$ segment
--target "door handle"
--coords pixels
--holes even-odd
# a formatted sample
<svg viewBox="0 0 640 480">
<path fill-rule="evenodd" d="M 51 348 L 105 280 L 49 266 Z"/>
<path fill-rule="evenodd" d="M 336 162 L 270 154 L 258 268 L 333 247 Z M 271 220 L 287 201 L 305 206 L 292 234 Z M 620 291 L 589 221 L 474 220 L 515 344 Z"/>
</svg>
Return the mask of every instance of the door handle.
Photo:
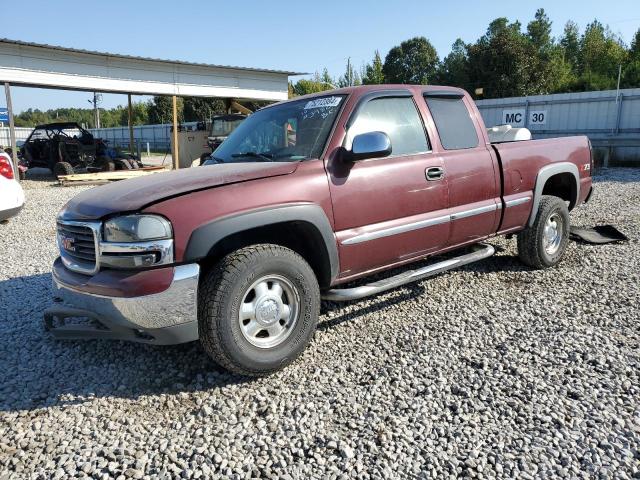
<svg viewBox="0 0 640 480">
<path fill-rule="evenodd" d="M 444 169 L 441 167 L 430 167 L 425 170 L 426 175 L 426 179 L 429 181 L 434 181 L 442 179 L 444 176 Z"/>
</svg>

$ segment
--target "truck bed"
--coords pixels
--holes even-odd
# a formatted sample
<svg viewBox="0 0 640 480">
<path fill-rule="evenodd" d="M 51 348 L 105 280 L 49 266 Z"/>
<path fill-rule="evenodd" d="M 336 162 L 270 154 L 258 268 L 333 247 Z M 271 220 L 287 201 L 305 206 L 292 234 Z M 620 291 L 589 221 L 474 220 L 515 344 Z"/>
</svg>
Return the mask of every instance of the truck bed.
<svg viewBox="0 0 640 480">
<path fill-rule="evenodd" d="M 533 198 L 537 178 L 541 169 L 550 165 L 568 162 L 574 164 L 579 174 L 580 182 L 577 203 L 583 202 L 589 193 L 591 186 L 591 155 L 589 139 L 585 136 L 566 137 L 490 144 L 496 154 L 502 170 L 502 191 L 503 203 L 516 202 L 520 199 Z M 526 211 L 531 212 L 532 206 L 531 202 L 525 202 L 514 208 L 506 209 L 499 234 L 522 226 L 522 214 Z M 573 208 L 572 203 L 569 208 Z"/>
</svg>

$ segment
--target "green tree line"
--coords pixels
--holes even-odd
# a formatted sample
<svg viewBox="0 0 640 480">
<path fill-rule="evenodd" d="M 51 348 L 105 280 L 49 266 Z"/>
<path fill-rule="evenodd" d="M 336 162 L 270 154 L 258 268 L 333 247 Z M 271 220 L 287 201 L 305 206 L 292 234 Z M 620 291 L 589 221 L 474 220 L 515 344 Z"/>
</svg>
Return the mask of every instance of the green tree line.
<svg viewBox="0 0 640 480">
<path fill-rule="evenodd" d="M 344 75 L 334 80 L 325 68 L 322 74 L 317 73 L 310 79 L 303 79 L 289 85 L 290 96 L 314 93 L 332 88 L 364 84 L 398 83 L 415 84 L 442 84 L 462 87 L 477 97 L 487 98 L 612 89 L 617 87 L 619 68 L 621 68 L 620 84 L 622 88 L 640 87 L 640 28 L 635 34 L 629 47 L 624 43 L 623 39 L 597 20 L 588 24 L 582 33 L 575 22 L 568 21 L 560 38 L 552 37 L 552 23 L 543 9 L 538 9 L 534 18 L 524 28 L 520 22 L 512 22 L 503 17 L 492 20 L 484 35 L 471 44 L 459 39 L 455 41 L 449 54 L 441 60 L 430 41 L 424 37 L 411 38 L 392 48 L 386 55 L 383 61 L 379 51 L 375 51 L 372 61 L 355 70 L 349 58 Z"/>
<path fill-rule="evenodd" d="M 56 122 L 76 122 L 89 128 L 95 128 L 94 112 L 93 108 L 60 108 L 43 111 L 30 108 L 15 116 L 15 124 L 19 127 L 33 127 L 37 125 Z M 156 96 L 149 100 L 142 102 L 133 102 L 132 107 L 132 119 L 134 125 L 172 123 L 172 98 L 165 96 Z M 226 108 L 223 100 L 217 99 L 194 97 L 178 98 L 178 116 L 180 122 L 202 121 L 210 119 L 212 115 L 226 113 Z M 110 109 L 100 108 L 100 123 L 103 128 L 128 126 L 128 106 L 118 106 Z"/>
<path fill-rule="evenodd" d="M 620 83 L 622 88 L 640 87 L 640 28 L 635 34 L 630 45 L 596 19 L 581 32 L 577 24 L 571 21 L 566 23 L 562 36 L 556 39 L 552 35 L 552 23 L 543 9 L 538 9 L 534 18 L 524 28 L 520 22 L 512 22 L 503 17 L 492 20 L 483 36 L 471 44 L 458 39 L 453 43 L 450 53 L 441 59 L 430 41 L 424 37 L 411 38 L 390 49 L 383 59 L 379 51 L 375 50 L 372 61 L 356 69 L 349 57 L 344 73 L 334 79 L 326 68 L 309 79 L 301 79 L 289 85 L 289 96 L 294 96 L 361 84 L 405 83 L 418 84 L 442 84 L 462 87 L 471 93 L 482 90 L 476 97 L 488 98 L 596 90 L 615 89 L 618 81 L 618 69 L 622 67 Z M 30 127 L 40 124 L 58 121 L 74 121 L 91 128 L 95 126 L 93 108 L 61 108 L 44 111 L 29 109 L 16 116 L 16 125 Z M 133 103 L 133 125 L 168 123 L 172 121 L 172 102 L 170 97 L 158 96 L 148 101 Z M 209 98 L 187 97 L 178 99 L 179 121 L 202 121 L 226 111 L 224 100 Z M 127 106 L 119 106 L 111 109 L 100 109 L 101 127 L 127 126 Z M 261 104 L 247 105 L 253 110 Z"/>
</svg>

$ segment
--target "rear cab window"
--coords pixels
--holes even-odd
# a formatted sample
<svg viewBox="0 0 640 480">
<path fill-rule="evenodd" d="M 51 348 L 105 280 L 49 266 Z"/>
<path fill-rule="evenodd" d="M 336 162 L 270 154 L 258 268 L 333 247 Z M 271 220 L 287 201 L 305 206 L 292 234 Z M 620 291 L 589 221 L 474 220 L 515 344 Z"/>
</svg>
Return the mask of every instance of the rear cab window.
<svg viewBox="0 0 640 480">
<path fill-rule="evenodd" d="M 404 97 L 380 97 L 371 99 L 357 111 L 357 116 L 348 131 L 346 144 L 349 149 L 356 135 L 377 131 L 385 132 L 391 141 L 392 149 L 392 156 L 412 155 L 431 151 L 420 115 L 411 96 Z"/>
<path fill-rule="evenodd" d="M 435 91 L 432 95 L 428 93 L 424 95 L 427 105 L 435 124 L 442 146 L 445 150 L 468 149 L 478 147 L 479 141 L 474 123 L 471 118 L 470 113 L 464 101 L 462 96 L 441 94 Z"/>
</svg>

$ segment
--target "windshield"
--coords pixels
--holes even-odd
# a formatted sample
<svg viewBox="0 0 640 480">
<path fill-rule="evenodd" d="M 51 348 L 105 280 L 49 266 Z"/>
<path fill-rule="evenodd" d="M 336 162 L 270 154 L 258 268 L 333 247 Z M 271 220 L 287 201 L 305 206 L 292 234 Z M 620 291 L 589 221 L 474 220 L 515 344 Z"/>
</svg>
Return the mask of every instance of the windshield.
<svg viewBox="0 0 640 480">
<path fill-rule="evenodd" d="M 46 139 L 50 137 L 45 129 L 37 129 L 32 132 L 31 136 L 31 140 Z"/>
<path fill-rule="evenodd" d="M 260 110 L 245 119 L 214 152 L 205 165 L 220 163 L 268 161 L 297 161 L 319 157 L 335 120 L 344 97 L 343 94 L 289 102 Z"/>
</svg>

